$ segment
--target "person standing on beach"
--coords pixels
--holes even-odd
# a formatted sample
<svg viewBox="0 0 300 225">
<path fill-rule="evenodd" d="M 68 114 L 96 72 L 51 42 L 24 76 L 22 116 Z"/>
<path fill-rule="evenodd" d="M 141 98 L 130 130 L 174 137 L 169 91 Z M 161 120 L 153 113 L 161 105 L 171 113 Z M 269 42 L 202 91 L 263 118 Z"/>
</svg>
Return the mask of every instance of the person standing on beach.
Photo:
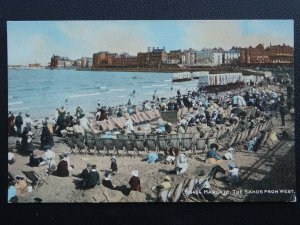
<svg viewBox="0 0 300 225">
<path fill-rule="evenodd" d="M 285 115 L 286 115 L 288 111 L 287 107 L 283 104 L 281 104 L 279 110 L 281 116 L 281 120 L 282 122 L 281 126 L 285 126 Z"/>
<path fill-rule="evenodd" d="M 33 122 L 30 117 L 30 114 L 27 114 L 26 112 L 25 116 L 26 116 L 24 120 L 24 123 L 27 129 L 27 131 L 31 131 L 31 127 L 33 123 Z"/>
<path fill-rule="evenodd" d="M 20 137 L 21 135 L 22 130 L 21 132 L 21 130 L 23 123 L 22 113 L 20 111 L 18 117 L 17 115 L 15 119 L 15 123 L 17 130 L 17 136 Z"/>
<path fill-rule="evenodd" d="M 9 112 L 8 117 L 8 135 L 14 135 L 15 131 L 14 130 L 14 122 L 15 118 L 13 114 L 14 113 Z"/>
</svg>

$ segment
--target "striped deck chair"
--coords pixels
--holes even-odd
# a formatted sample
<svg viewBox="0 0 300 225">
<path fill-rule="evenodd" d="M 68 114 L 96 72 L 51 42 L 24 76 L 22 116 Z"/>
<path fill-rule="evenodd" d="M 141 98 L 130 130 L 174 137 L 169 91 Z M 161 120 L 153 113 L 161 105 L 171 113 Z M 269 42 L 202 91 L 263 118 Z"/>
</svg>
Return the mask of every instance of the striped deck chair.
<svg viewBox="0 0 300 225">
<path fill-rule="evenodd" d="M 202 138 L 198 138 L 197 140 L 196 138 L 195 145 L 195 149 L 196 149 L 195 153 L 197 154 L 197 151 L 203 151 L 200 153 L 204 154 L 206 151 L 207 147 L 206 143 L 206 139 Z"/>
<path fill-rule="evenodd" d="M 182 194 L 184 198 L 184 200 L 188 202 L 189 201 L 189 197 L 193 194 L 194 187 L 196 183 L 196 179 L 194 178 L 191 179 L 190 178 L 184 186 L 182 190 Z"/>
<path fill-rule="evenodd" d="M 169 143 L 173 146 L 177 148 L 181 147 L 180 146 L 180 139 L 178 138 L 169 138 Z"/>
<path fill-rule="evenodd" d="M 170 197 L 170 202 L 178 202 L 180 201 L 182 197 L 183 187 L 184 183 L 182 182 L 178 184 L 177 184 L 174 190 L 174 191 Z"/>
<path fill-rule="evenodd" d="M 151 139 L 155 139 L 156 140 L 158 135 L 156 134 L 148 134 L 147 133 L 146 138 Z"/>
<path fill-rule="evenodd" d="M 213 143 L 216 143 L 217 139 L 216 141 L 216 137 L 208 137 L 207 140 L 207 146 L 209 146 Z"/>
<path fill-rule="evenodd" d="M 156 118 L 160 118 L 161 117 L 160 113 L 158 109 L 154 110 L 155 119 Z"/>
<path fill-rule="evenodd" d="M 113 122 L 110 118 L 108 121 L 107 119 L 107 123 L 110 130 L 114 130 L 112 129 L 116 128 L 115 122 L 114 124 Z"/>
<path fill-rule="evenodd" d="M 114 146 L 113 139 L 111 138 L 103 138 L 103 141 L 104 149 L 106 152 L 106 154 L 109 154 L 110 149 L 112 151 L 114 151 Z"/>
<path fill-rule="evenodd" d="M 135 113 L 134 115 L 131 115 L 130 118 L 133 122 L 135 124 L 139 124 L 140 122 L 140 120 L 136 117 Z"/>
<path fill-rule="evenodd" d="M 104 148 L 103 139 L 97 138 L 95 138 L 95 147 L 98 154 L 100 154 L 103 149 L 104 151 Z"/>
<path fill-rule="evenodd" d="M 136 139 L 132 140 L 132 142 L 134 146 L 134 150 L 135 154 L 139 155 L 141 151 L 142 152 L 145 152 L 143 151 L 147 152 L 146 151 L 144 144 L 144 140 L 142 139 Z"/>
<path fill-rule="evenodd" d="M 97 122 L 97 126 L 98 124 L 100 128 L 104 131 L 108 130 L 108 128 L 105 122 L 103 121 L 97 121 L 96 124 Z"/>
<path fill-rule="evenodd" d="M 132 139 L 124 139 L 124 144 L 125 150 L 128 156 L 129 152 L 130 151 L 135 151 L 133 141 L 132 143 Z"/>
<path fill-rule="evenodd" d="M 150 151 L 157 151 L 157 146 L 156 141 L 155 139 L 151 139 L 147 138 L 146 140 L 145 138 L 145 147 L 147 152 Z"/>
<path fill-rule="evenodd" d="M 156 118 L 153 116 L 154 115 L 150 113 L 152 112 L 148 111 L 143 112 L 148 116 L 149 119 L 150 117 L 150 121 L 154 120 Z"/>
<path fill-rule="evenodd" d="M 125 117 L 120 117 L 119 119 L 121 123 L 122 121 L 123 127 L 126 125 L 126 121 Z"/>
<path fill-rule="evenodd" d="M 170 141 L 166 138 L 158 138 L 157 141 L 158 151 L 164 151 L 166 153 L 169 148 L 168 142 Z"/>
<path fill-rule="evenodd" d="M 140 115 L 142 114 L 138 113 L 134 115 L 136 116 L 135 117 L 138 119 L 140 125 L 141 124 L 145 122 L 145 119 Z"/>
<path fill-rule="evenodd" d="M 121 122 L 117 119 L 119 118 L 111 118 L 111 120 L 115 125 L 117 128 L 122 129 L 123 128 L 122 123 L 119 123 Z"/>
<path fill-rule="evenodd" d="M 187 151 L 191 150 L 191 153 L 195 153 L 195 149 L 194 145 L 192 141 L 192 138 L 182 138 L 181 141 L 181 150 Z"/>
<path fill-rule="evenodd" d="M 135 134 L 131 133 L 128 133 L 127 135 L 128 139 L 135 139 L 136 138 Z"/>
<path fill-rule="evenodd" d="M 114 149 L 114 150 L 118 156 L 119 154 L 119 150 L 121 150 L 123 155 L 125 155 L 125 151 L 126 153 L 124 143 L 124 139 L 116 138 L 118 139 L 113 139 Z"/>
<path fill-rule="evenodd" d="M 146 137 L 146 135 L 144 134 L 135 134 L 135 138 L 138 139 L 145 139 Z"/>
<path fill-rule="evenodd" d="M 144 122 L 149 122 L 152 120 L 143 112 L 139 114 L 142 118 L 143 118 Z"/>
<path fill-rule="evenodd" d="M 228 141 L 229 147 L 234 146 L 235 140 L 237 139 L 237 135 L 233 135 L 229 142 Z"/>
</svg>

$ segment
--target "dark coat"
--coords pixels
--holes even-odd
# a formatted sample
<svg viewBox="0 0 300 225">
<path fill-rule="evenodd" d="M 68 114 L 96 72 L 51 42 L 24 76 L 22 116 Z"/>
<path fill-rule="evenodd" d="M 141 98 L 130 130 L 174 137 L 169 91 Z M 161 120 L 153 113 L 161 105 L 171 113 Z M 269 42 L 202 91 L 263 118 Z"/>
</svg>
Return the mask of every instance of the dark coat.
<svg viewBox="0 0 300 225">
<path fill-rule="evenodd" d="M 114 190 L 114 186 L 112 184 L 111 180 L 107 180 L 103 179 L 102 182 L 103 186 L 104 186 L 110 189 Z"/>
<path fill-rule="evenodd" d="M 136 191 L 137 191 L 141 192 L 140 179 L 139 177 L 132 176 L 129 182 L 129 184 L 131 188 L 131 190 Z"/>
<path fill-rule="evenodd" d="M 17 117 L 16 115 L 15 122 L 16 127 L 17 126 L 21 126 L 23 123 L 23 121 L 22 116 L 18 115 Z"/>
<path fill-rule="evenodd" d="M 29 166 L 33 167 L 37 167 L 39 164 L 39 163 L 43 161 L 42 157 L 34 157 L 31 153 L 29 160 Z"/>
<path fill-rule="evenodd" d="M 53 146 L 54 144 L 53 137 L 49 130 L 47 126 L 44 126 L 42 130 L 41 141 L 41 147 L 43 148 L 45 146 L 50 145 L 48 146 Z"/>
<path fill-rule="evenodd" d="M 56 175 L 60 177 L 67 177 L 69 176 L 68 163 L 67 161 L 63 160 L 61 160 L 58 164 L 57 166 Z"/>
<path fill-rule="evenodd" d="M 85 181 L 85 188 L 92 188 L 96 186 L 98 184 L 100 180 L 100 176 L 98 172 L 96 171 L 91 170 L 88 174 L 87 179 Z"/>
<path fill-rule="evenodd" d="M 118 170 L 117 164 L 116 161 L 112 160 L 114 161 L 111 161 L 111 167 L 110 167 L 113 172 L 117 172 Z"/>
</svg>

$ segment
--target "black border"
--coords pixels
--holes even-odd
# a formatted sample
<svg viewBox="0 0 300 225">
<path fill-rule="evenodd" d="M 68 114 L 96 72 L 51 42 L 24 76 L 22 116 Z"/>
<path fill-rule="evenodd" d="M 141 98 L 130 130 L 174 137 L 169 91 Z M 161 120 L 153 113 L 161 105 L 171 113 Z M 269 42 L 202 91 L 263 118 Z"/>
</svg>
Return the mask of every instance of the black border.
<svg viewBox="0 0 300 225">
<path fill-rule="evenodd" d="M 296 158 L 298 203 L 222 203 L 188 204 L 78 204 L 6 204 L 6 177 L 7 168 L 6 155 L 7 139 L 6 135 L 7 131 L 6 121 L 7 111 L 7 42 L 6 21 L 29 20 L 101 20 L 130 19 L 134 20 L 149 19 L 153 20 L 164 19 L 293 19 L 295 27 L 295 103 L 299 102 L 299 57 L 300 53 L 299 46 L 300 1 L 294 0 L 220 0 L 210 1 L 200 0 L 196 1 L 186 0 L 112 0 L 108 1 L 92 0 L 66 0 L 62 1 L 56 0 L 1 0 L 0 5 L 0 93 L 1 98 L 0 105 L 1 118 L 0 129 L 1 133 L 0 138 L 1 149 L 0 154 L 1 189 L 0 193 L 1 219 L 1 224 L 12 224 L 18 221 L 26 224 L 30 223 L 69 224 L 73 223 L 86 224 L 136 224 L 201 224 L 206 223 L 227 224 L 270 224 L 274 222 L 281 224 L 297 224 L 296 220 L 300 210 L 299 182 L 298 178 L 299 172 L 299 160 L 300 156 L 297 148 L 299 141 L 299 105 L 296 104 Z M 2 223 L 3 215 L 6 222 Z"/>
</svg>

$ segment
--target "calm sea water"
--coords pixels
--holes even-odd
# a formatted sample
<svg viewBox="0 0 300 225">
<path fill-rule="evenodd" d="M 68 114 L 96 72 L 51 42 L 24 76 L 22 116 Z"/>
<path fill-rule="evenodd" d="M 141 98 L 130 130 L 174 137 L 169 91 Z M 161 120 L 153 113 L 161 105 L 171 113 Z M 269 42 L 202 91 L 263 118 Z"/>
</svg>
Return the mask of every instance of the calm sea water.
<svg viewBox="0 0 300 225">
<path fill-rule="evenodd" d="M 21 112 L 26 113 L 30 113 L 33 119 L 39 119 L 48 116 L 54 116 L 55 109 L 63 105 L 73 114 L 78 104 L 87 112 L 96 110 L 98 98 L 101 102 L 101 105 L 114 106 L 127 103 L 130 98 L 133 104 L 138 104 L 147 99 L 151 99 L 155 89 L 158 97 L 168 97 L 176 95 L 177 88 L 183 93 L 188 89 L 196 88 L 197 80 L 177 83 L 172 83 L 172 73 L 156 73 L 134 72 L 104 72 L 65 70 L 50 70 L 46 69 L 40 70 L 21 70 L 8 69 L 8 109 L 15 113 Z M 135 96 L 130 96 L 135 89 Z M 173 87 L 173 92 L 170 88 Z"/>
</svg>

